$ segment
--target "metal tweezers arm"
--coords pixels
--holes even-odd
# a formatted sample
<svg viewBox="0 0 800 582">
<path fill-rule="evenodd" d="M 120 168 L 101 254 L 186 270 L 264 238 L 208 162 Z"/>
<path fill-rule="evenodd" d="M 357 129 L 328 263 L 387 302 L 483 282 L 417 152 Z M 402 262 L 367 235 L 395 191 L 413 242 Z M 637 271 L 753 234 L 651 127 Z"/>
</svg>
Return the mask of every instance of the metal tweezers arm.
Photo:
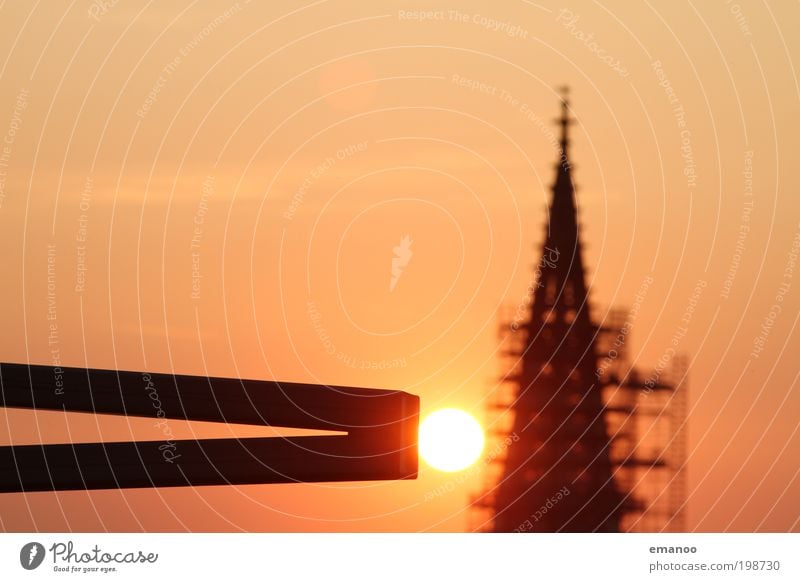
<svg viewBox="0 0 800 582">
<path fill-rule="evenodd" d="M 5 407 L 259 425 L 347 432 L 343 435 L 170 441 L 171 453 L 165 456 L 165 441 L 148 441 L 0 446 L 0 492 L 305 482 L 395 479 L 411 479 L 417 477 L 417 436 L 419 397 L 400 391 L 138 372 L 12 364 L 0 364 L 0 405 Z"/>
</svg>

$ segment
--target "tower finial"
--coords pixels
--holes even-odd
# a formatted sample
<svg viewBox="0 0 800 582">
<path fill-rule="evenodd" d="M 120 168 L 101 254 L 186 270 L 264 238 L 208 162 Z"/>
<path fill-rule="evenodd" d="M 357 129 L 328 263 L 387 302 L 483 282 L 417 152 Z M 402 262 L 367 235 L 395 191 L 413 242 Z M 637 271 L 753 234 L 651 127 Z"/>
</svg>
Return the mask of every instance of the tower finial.
<svg viewBox="0 0 800 582">
<path fill-rule="evenodd" d="M 561 160 L 562 164 L 567 163 L 567 150 L 569 142 L 568 135 L 568 127 L 572 120 L 569 116 L 569 88 L 566 84 L 558 88 L 561 98 L 561 107 L 562 105 L 561 118 L 557 121 L 561 126 L 561 138 L 560 142 L 561 150 Z"/>
</svg>

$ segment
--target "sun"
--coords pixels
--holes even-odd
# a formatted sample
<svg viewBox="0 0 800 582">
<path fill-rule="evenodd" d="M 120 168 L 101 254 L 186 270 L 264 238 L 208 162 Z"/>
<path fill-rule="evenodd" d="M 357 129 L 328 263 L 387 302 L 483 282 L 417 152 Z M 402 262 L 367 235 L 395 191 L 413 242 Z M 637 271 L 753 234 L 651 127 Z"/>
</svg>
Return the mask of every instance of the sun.
<svg viewBox="0 0 800 582">
<path fill-rule="evenodd" d="M 452 408 L 444 408 L 431 413 L 421 422 L 419 430 L 419 451 L 421 456 L 427 464 L 436 469 L 448 472 L 460 471 L 472 465 L 479 457 L 483 451 L 485 439 L 483 429 L 475 418 L 463 410 Z"/>
</svg>

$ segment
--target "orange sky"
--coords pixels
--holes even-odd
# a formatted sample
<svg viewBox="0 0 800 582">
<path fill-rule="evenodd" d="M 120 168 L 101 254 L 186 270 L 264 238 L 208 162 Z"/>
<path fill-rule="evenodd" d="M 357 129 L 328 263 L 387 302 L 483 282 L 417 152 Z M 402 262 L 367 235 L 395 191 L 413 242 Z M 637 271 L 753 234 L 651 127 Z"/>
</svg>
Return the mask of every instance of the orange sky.
<svg viewBox="0 0 800 582">
<path fill-rule="evenodd" d="M 575 125 L 572 151 L 592 298 L 599 313 L 611 304 L 630 305 L 644 278 L 654 277 L 635 324 L 630 347 L 638 365 L 649 369 L 665 353 L 698 284 L 705 284 L 678 350 L 690 356 L 689 483 L 688 528 L 704 531 L 798 530 L 800 510 L 798 369 L 800 274 L 792 260 L 800 244 L 799 97 L 795 68 L 800 46 L 792 27 L 800 18 L 797 3 L 611 3 L 349 2 L 191 3 L 82 2 L 4 4 L 0 24 L 0 235 L 4 252 L 0 360 L 221 375 L 404 389 L 422 396 L 423 412 L 445 406 L 464 407 L 481 417 L 500 368 L 495 356 L 497 312 L 523 302 L 541 236 L 556 154 L 551 120 L 559 113 L 555 86 L 570 84 Z M 449 476 L 423 467 L 416 482 L 0 495 L 0 528 L 97 530 L 458 531 L 467 527 L 466 499 L 480 487 L 480 470 Z M 12 412 L 0 415 L 1 444 L 72 440 L 159 438 L 149 419 L 127 421 Z M 393 249 L 408 234 L 413 254 L 391 290 Z M 190 436 L 194 429 L 175 422 L 175 435 Z M 202 427 L 202 434 L 225 435 L 230 429 Z"/>
</svg>

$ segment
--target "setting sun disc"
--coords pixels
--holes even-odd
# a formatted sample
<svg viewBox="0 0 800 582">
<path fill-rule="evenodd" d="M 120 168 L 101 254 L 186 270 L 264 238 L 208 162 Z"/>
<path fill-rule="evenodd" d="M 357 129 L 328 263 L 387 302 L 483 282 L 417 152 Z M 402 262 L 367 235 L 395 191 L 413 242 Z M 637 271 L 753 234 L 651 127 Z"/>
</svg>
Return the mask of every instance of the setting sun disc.
<svg viewBox="0 0 800 582">
<path fill-rule="evenodd" d="M 419 430 L 419 446 L 420 454 L 427 464 L 434 468 L 442 471 L 451 472 L 461 471 L 474 463 L 482 453 L 484 446 L 484 431 L 476 419 L 465 411 L 452 408 L 444 408 L 430 414 L 421 422 Z"/>
</svg>

